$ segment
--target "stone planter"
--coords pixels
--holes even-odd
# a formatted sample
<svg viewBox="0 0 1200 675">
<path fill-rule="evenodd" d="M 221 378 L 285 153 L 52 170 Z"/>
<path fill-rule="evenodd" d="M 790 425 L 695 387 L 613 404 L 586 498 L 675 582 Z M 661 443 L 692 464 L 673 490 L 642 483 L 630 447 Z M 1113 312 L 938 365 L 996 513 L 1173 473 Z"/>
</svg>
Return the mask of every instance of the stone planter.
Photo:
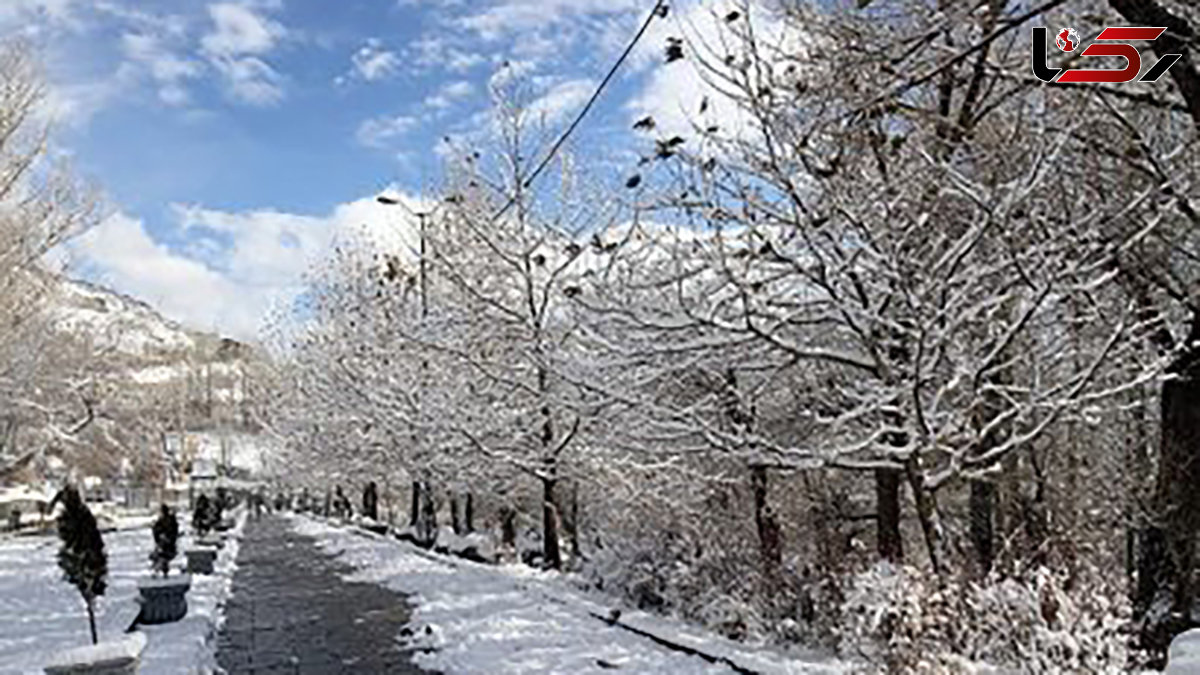
<svg viewBox="0 0 1200 675">
<path fill-rule="evenodd" d="M 139 631 L 127 635 L 121 640 L 76 648 L 58 654 L 44 669 L 45 675 L 133 675 L 137 673 L 140 665 L 140 658 L 147 642 L 145 635 Z"/>
<path fill-rule="evenodd" d="M 185 554 L 187 559 L 187 569 L 189 574 L 203 574 L 208 575 L 214 573 L 214 565 L 218 552 L 216 548 L 208 547 L 201 547 L 187 550 Z"/>
<path fill-rule="evenodd" d="M 138 585 L 140 596 L 141 610 L 138 620 L 138 624 L 151 625 L 173 622 L 182 619 L 187 613 L 186 594 L 190 587 L 191 578 L 189 574 L 174 577 L 142 579 Z"/>
</svg>

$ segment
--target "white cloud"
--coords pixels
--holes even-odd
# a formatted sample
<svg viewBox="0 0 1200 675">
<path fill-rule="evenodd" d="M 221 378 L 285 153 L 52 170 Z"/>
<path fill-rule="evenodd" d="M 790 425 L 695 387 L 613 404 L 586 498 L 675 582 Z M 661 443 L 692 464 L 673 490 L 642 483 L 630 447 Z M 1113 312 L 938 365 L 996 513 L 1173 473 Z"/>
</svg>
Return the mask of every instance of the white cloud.
<svg viewBox="0 0 1200 675">
<path fill-rule="evenodd" d="M 209 6 L 209 13 L 215 28 L 202 39 L 202 45 L 207 52 L 217 55 L 261 54 L 270 51 L 275 45 L 278 39 L 286 35 L 286 30 L 278 23 L 260 16 L 246 6 L 232 3 L 217 3 Z"/>
<path fill-rule="evenodd" d="M 260 2 L 247 4 L 219 3 L 209 5 L 209 13 L 214 28 L 201 39 L 203 50 L 212 64 L 226 79 L 228 93 L 233 99 L 253 105 L 273 105 L 284 98 L 283 77 L 262 58 L 276 46 L 289 33 L 282 25 L 257 13 L 256 9 L 272 9 L 281 6 L 275 2 Z"/>
<path fill-rule="evenodd" d="M 213 65 L 226 76 L 229 94 L 235 99 L 253 105 L 264 106 L 276 104 L 284 98 L 283 77 L 264 61 L 256 57 L 243 57 L 241 58 L 219 58 L 212 61 Z"/>
<path fill-rule="evenodd" d="M 552 87 L 544 94 L 532 102 L 528 107 L 528 112 L 535 121 L 548 125 L 554 125 L 584 105 L 595 89 L 595 83 L 589 79 L 577 79 L 563 82 Z"/>
<path fill-rule="evenodd" d="M 111 77 L 73 83 L 55 84 L 48 86 L 39 114 L 46 119 L 75 128 L 84 128 L 96 114 L 119 100 L 129 84 L 129 70 L 119 69 Z"/>
<path fill-rule="evenodd" d="M 360 125 L 356 135 L 358 142 L 366 147 L 379 148 L 385 148 L 392 142 L 401 137 L 414 128 L 419 123 L 415 117 L 403 115 L 396 116 L 382 116 L 366 120 Z"/>
<path fill-rule="evenodd" d="M 0 27 L 23 24 L 29 28 L 31 21 L 43 21 L 51 24 L 69 26 L 76 24 L 76 18 L 75 14 L 79 0 L 0 0 Z"/>
<path fill-rule="evenodd" d="M 384 48 L 379 40 L 371 38 L 352 56 L 353 74 L 363 80 L 370 82 L 380 80 L 390 76 L 397 72 L 400 66 L 400 60 L 395 53 Z"/>
<path fill-rule="evenodd" d="M 181 228 L 190 241 L 197 244 L 198 257 L 203 257 L 213 266 L 225 268 L 242 285 L 253 287 L 277 286 L 283 281 L 297 279 L 326 247 L 331 227 L 330 219 L 264 210 L 234 213 L 176 204 L 173 208 Z"/>
<path fill-rule="evenodd" d="M 196 261 L 177 255 L 151 238 L 141 222 L 123 214 L 116 214 L 71 243 L 73 254 L 101 283 L 150 303 L 166 316 L 207 331 L 218 325 L 226 333 L 247 338 L 257 333 L 262 299 L 247 297 L 232 280 Z"/>
<path fill-rule="evenodd" d="M 494 91 L 503 89 L 516 82 L 523 80 L 536 71 L 537 66 L 533 61 L 525 60 L 504 61 L 499 68 L 493 73 L 488 82 L 489 89 Z"/>
<path fill-rule="evenodd" d="M 499 0 L 480 12 L 463 18 L 459 22 L 461 26 L 475 32 L 486 40 L 493 40 L 505 35 L 540 29 L 554 25 L 569 22 L 579 16 L 602 14 L 621 14 L 645 6 L 636 0 Z"/>
<path fill-rule="evenodd" d="M 450 71 L 460 73 L 465 72 L 487 61 L 482 55 L 472 52 L 467 52 L 456 50 L 449 50 L 445 64 Z"/>
<path fill-rule="evenodd" d="M 113 216 L 69 244 L 69 257 L 93 278 L 122 292 L 148 302 L 168 317 L 198 329 L 218 331 L 242 339 L 254 339 L 272 309 L 288 303 L 302 290 L 304 274 L 325 259 L 331 242 L 353 240 L 368 246 L 411 252 L 416 242 L 414 230 L 400 207 L 380 204 L 371 197 L 339 205 L 327 216 L 298 215 L 269 210 L 226 212 L 196 206 L 174 205 L 177 233 L 189 243 L 184 251 L 174 250 L 156 241 L 142 222 L 122 213 Z M 413 209 L 428 208 L 417 199 L 401 197 Z"/>
<path fill-rule="evenodd" d="M 419 68 L 434 69 L 443 69 L 456 73 L 463 73 L 485 63 L 487 59 L 477 51 L 470 51 L 458 46 L 453 45 L 441 34 L 426 34 L 409 44 L 405 51 L 413 65 Z"/>
<path fill-rule="evenodd" d="M 142 33 L 127 33 L 122 36 L 121 46 L 125 57 L 147 71 L 158 86 L 158 93 L 161 100 L 168 105 L 185 105 L 190 97 L 184 85 L 187 80 L 199 77 L 203 72 L 204 68 L 201 62 L 183 58 L 165 46 L 162 39 L 154 35 Z"/>
<path fill-rule="evenodd" d="M 796 54 L 805 48 L 805 36 L 787 28 L 772 9 L 763 0 L 751 0 L 749 6 L 730 0 L 708 1 L 694 0 L 687 4 L 673 8 L 672 23 L 658 23 L 648 32 L 631 64 L 634 68 L 649 69 L 642 88 L 627 104 L 631 121 L 649 115 L 655 119 L 658 135 L 665 137 L 675 135 L 692 136 L 695 124 L 705 127 L 716 123 L 724 136 L 743 136 L 754 133 L 756 124 L 751 115 L 707 83 L 692 52 L 699 50 L 706 60 L 725 70 L 725 77 L 734 77 L 733 66 L 720 65 L 730 55 L 738 65 L 744 56 L 740 40 L 733 31 L 742 29 L 748 18 L 752 20 L 756 38 L 763 44 L 775 45 L 784 53 Z M 663 61 L 661 48 L 669 34 L 686 39 L 687 58 L 667 64 Z M 746 14 L 734 26 L 729 25 L 723 17 L 734 8 Z M 705 99 L 709 102 L 703 115 L 698 110 Z"/>
<path fill-rule="evenodd" d="M 470 81 L 461 80 L 446 84 L 435 94 L 424 99 L 424 105 L 430 108 L 439 109 L 445 109 L 450 107 L 457 101 L 471 96 L 475 91 L 474 85 Z"/>
</svg>

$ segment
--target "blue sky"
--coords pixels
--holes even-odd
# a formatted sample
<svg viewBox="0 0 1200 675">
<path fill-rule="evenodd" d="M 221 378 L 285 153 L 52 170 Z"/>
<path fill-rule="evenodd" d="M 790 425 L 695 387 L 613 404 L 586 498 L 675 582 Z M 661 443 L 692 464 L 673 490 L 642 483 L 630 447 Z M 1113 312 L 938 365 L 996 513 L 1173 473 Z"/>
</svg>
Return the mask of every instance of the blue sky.
<svg viewBox="0 0 1200 675">
<path fill-rule="evenodd" d="M 481 132 L 490 100 L 489 81 L 516 72 L 529 81 L 533 105 L 550 131 L 559 131 L 582 104 L 655 3 L 649 0 L 0 0 L 0 31 L 23 34 L 39 48 L 46 63 L 58 151 L 69 155 L 80 173 L 102 186 L 113 215 L 68 247 L 73 271 L 155 304 L 168 316 L 199 328 L 252 338 L 272 303 L 295 290 L 304 271 L 339 229 L 368 223 L 391 227 L 397 216 L 373 203 L 372 196 L 390 185 L 414 197 L 438 180 L 444 136 L 467 145 Z M 679 34 L 682 24 L 724 9 L 724 1 L 696 0 L 676 5 L 669 20 L 659 22 L 575 138 L 575 150 L 620 173 L 633 163 L 639 140 L 629 130 L 630 121 L 647 112 L 681 125 L 700 95 L 690 64 L 662 65 L 660 55 L 666 35 Z"/>
</svg>

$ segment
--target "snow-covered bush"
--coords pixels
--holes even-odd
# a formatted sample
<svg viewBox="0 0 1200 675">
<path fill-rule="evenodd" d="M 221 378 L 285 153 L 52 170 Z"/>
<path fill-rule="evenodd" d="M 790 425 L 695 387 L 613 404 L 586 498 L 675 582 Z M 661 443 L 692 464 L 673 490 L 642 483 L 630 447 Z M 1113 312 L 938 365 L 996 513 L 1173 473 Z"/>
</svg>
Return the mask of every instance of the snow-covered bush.
<svg viewBox="0 0 1200 675">
<path fill-rule="evenodd" d="M 1042 567 L 1023 579 L 990 579 L 985 583 L 939 580 L 917 569 L 881 563 L 853 577 L 842 610 L 842 653 L 898 673 L 970 672 L 972 665 L 981 663 L 1033 673 L 1124 672 L 1127 656 L 1128 607 L 1118 594 L 1097 584 L 1078 584 L 1068 593 L 1064 578 Z"/>
<path fill-rule="evenodd" d="M 819 575 L 801 565 L 785 564 L 772 575 L 764 572 L 747 497 L 728 487 L 696 486 L 686 498 L 677 492 L 669 502 L 640 495 L 636 504 L 622 504 L 610 497 L 606 503 L 590 502 L 585 532 L 603 525 L 604 537 L 587 540 L 584 576 L 590 586 L 622 597 L 631 607 L 683 617 L 735 639 L 772 640 L 812 644 L 826 641 L 829 631 L 819 625 L 824 621 L 831 625 L 836 619 L 837 602 L 830 602 L 832 586 L 825 583 L 828 575 Z M 722 492 L 729 499 L 722 507 Z"/>
</svg>

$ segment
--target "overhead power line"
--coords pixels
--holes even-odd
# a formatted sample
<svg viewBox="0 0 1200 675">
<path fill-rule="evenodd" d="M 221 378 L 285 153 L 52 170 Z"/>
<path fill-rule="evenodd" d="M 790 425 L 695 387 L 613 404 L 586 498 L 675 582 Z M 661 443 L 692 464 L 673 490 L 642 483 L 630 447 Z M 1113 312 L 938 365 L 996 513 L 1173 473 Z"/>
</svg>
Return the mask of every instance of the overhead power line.
<svg viewBox="0 0 1200 675">
<path fill-rule="evenodd" d="M 600 97 L 606 87 L 616 74 L 645 34 L 655 18 L 665 16 L 666 0 L 658 0 L 642 25 L 586 103 L 568 127 L 550 149 L 543 159 L 520 185 L 527 190 L 550 163 Z M 515 204 L 517 196 L 513 195 L 501 209 L 493 216 L 492 220 L 498 219 Z"/>
</svg>

